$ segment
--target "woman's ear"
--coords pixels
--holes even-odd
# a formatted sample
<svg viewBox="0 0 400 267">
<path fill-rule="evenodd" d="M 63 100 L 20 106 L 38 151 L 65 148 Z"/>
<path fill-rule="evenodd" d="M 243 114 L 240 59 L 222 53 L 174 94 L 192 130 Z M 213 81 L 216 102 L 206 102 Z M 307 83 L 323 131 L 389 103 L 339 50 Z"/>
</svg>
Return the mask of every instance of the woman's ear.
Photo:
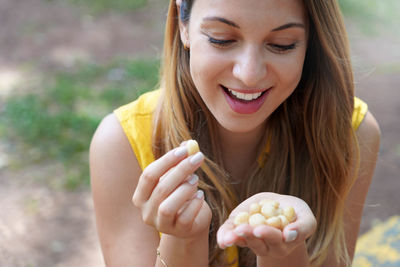
<svg viewBox="0 0 400 267">
<path fill-rule="evenodd" d="M 188 21 L 183 22 L 181 12 L 182 0 L 176 0 L 177 11 L 178 13 L 179 23 L 180 37 L 183 45 L 185 49 L 188 49 L 189 47 L 189 36 Z"/>
</svg>

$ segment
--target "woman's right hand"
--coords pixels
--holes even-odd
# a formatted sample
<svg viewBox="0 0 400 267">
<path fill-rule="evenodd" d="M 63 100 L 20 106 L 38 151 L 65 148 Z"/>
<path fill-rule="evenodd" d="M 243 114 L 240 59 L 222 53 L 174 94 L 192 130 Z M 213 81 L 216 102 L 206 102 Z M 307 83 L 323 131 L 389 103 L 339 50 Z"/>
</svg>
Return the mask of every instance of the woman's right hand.
<svg viewBox="0 0 400 267">
<path fill-rule="evenodd" d="M 188 157 L 187 149 L 185 145 L 181 146 L 170 151 L 146 167 L 142 173 L 132 199 L 133 203 L 141 210 L 143 221 L 147 224 L 152 226 L 159 232 L 175 236 L 181 238 L 191 238 L 209 229 L 212 214 L 210 208 L 204 199 L 204 194 L 202 190 L 197 190 L 198 178 L 194 173 L 200 166 L 204 160 L 204 155 L 200 152 Z"/>
</svg>

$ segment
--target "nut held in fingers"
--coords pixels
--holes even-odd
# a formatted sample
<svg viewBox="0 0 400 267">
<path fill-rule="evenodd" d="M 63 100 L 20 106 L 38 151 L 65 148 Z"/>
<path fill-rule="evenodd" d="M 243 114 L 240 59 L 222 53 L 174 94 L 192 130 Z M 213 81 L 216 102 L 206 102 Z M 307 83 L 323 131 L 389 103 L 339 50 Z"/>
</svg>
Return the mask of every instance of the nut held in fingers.
<svg viewBox="0 0 400 267">
<path fill-rule="evenodd" d="M 189 156 L 194 154 L 200 151 L 199 149 L 199 145 L 198 145 L 197 141 L 193 140 L 188 140 L 186 144 L 186 147 L 188 151 L 188 154 Z"/>
</svg>

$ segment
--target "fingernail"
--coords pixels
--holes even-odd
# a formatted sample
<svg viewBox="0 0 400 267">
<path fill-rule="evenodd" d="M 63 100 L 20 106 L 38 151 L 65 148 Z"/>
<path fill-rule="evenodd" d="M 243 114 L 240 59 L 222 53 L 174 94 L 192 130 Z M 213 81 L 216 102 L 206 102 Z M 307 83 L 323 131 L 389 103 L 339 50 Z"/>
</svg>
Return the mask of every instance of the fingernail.
<svg viewBox="0 0 400 267">
<path fill-rule="evenodd" d="M 187 149 L 185 145 L 184 147 L 180 147 L 175 150 L 174 155 L 177 157 L 181 157 L 187 154 Z"/>
<path fill-rule="evenodd" d="M 201 162 L 204 158 L 204 157 L 203 153 L 199 152 L 198 151 L 195 155 L 190 158 L 190 162 L 192 165 L 196 165 Z"/>
<path fill-rule="evenodd" d="M 235 232 L 236 235 L 242 237 L 246 235 L 242 232 Z"/>
<path fill-rule="evenodd" d="M 184 142 L 183 140 L 180 144 L 181 147 L 186 145 L 187 141 L 186 139 Z"/>
<path fill-rule="evenodd" d="M 296 230 L 290 230 L 288 233 L 287 237 L 285 241 L 286 242 L 290 242 L 294 241 L 297 237 L 298 233 Z"/>
<path fill-rule="evenodd" d="M 198 199 L 202 199 L 204 195 L 204 192 L 202 190 L 198 190 L 196 194 L 196 196 Z"/>
<path fill-rule="evenodd" d="M 254 231 L 253 233 L 255 237 L 260 238 L 263 236 L 257 231 Z"/>
<path fill-rule="evenodd" d="M 194 175 L 191 175 L 191 177 L 188 182 L 189 184 L 194 185 L 196 184 L 199 179 L 199 178 L 196 174 L 192 174 Z"/>
</svg>

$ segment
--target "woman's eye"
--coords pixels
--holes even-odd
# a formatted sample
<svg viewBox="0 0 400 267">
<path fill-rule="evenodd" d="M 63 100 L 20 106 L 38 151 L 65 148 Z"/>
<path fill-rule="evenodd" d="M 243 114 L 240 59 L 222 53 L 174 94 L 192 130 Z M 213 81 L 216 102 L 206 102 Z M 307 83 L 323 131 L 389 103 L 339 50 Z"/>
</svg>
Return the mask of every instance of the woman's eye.
<svg viewBox="0 0 400 267">
<path fill-rule="evenodd" d="M 273 50 L 279 53 L 282 53 L 295 49 L 297 45 L 296 43 L 292 43 L 294 44 L 286 45 L 270 44 L 269 45 Z"/>
<path fill-rule="evenodd" d="M 217 47 L 218 47 L 222 48 L 227 46 L 234 42 L 234 40 L 224 40 L 216 39 L 209 37 L 208 36 L 208 41 L 213 45 Z"/>
</svg>

